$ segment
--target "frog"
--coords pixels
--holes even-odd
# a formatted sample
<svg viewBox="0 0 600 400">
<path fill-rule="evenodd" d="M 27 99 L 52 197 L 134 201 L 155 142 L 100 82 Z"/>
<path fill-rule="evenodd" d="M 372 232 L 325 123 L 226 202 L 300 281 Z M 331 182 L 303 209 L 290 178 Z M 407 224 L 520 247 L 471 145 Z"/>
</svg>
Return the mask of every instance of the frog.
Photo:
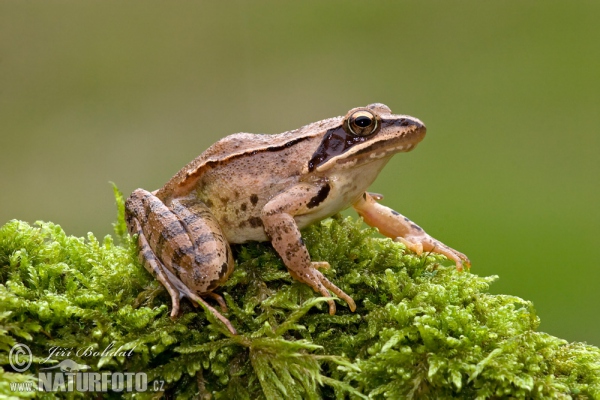
<svg viewBox="0 0 600 400">
<path fill-rule="evenodd" d="M 280 134 L 237 133 L 219 140 L 178 172 L 162 187 L 152 192 L 138 188 L 125 200 L 126 220 L 129 233 L 137 239 L 140 262 L 166 289 L 172 301 L 171 317 L 176 319 L 180 310 L 180 300 L 185 297 L 214 314 L 233 333 L 237 332 L 229 321 L 204 299 L 213 298 L 225 313 L 227 308 L 223 298 L 214 291 L 226 282 L 236 266 L 230 245 L 251 242 L 270 242 L 293 278 L 311 287 L 314 291 L 327 298 L 329 314 L 334 315 L 336 310 L 333 294 L 345 302 L 352 313 L 357 309 L 354 300 L 325 276 L 322 271 L 330 266 L 326 260 L 313 261 L 300 233 L 302 229 L 351 207 L 362 217 L 365 223 L 378 229 L 381 234 L 400 242 L 417 254 L 432 252 L 446 256 L 460 270 L 471 265 L 467 256 L 435 239 L 407 217 L 380 203 L 384 196 L 366 191 L 394 154 L 413 150 L 426 136 L 426 128 L 423 122 L 411 116 L 393 113 L 389 107 L 379 102 L 351 109 L 343 116 L 326 119 Z"/>
</svg>

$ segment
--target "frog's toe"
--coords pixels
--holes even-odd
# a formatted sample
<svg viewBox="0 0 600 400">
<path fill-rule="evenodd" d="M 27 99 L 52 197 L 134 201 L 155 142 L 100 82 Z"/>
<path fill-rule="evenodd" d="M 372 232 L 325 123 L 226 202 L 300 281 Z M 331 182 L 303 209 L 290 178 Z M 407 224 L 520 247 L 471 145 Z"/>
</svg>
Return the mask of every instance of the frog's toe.
<svg viewBox="0 0 600 400">
<path fill-rule="evenodd" d="M 456 261 L 456 267 L 457 271 L 462 272 L 464 269 L 462 260 L 460 261 Z"/>
<path fill-rule="evenodd" d="M 179 300 L 177 297 L 173 296 L 172 297 L 172 310 L 170 316 L 171 319 L 174 320 L 178 317 L 179 311 Z"/>
<path fill-rule="evenodd" d="M 222 296 L 218 294 L 213 292 L 210 292 L 204 295 L 207 297 L 209 297 L 213 299 L 218 303 L 220 307 L 222 312 L 227 312 L 228 310 L 227 306 Z"/>
<path fill-rule="evenodd" d="M 327 286 L 325 282 L 327 279 L 319 272 L 315 270 L 315 274 L 317 279 L 314 289 L 319 292 L 322 296 L 327 297 L 331 297 L 331 293 L 327 290 Z M 336 311 L 336 306 L 334 300 L 327 300 L 329 308 L 329 315 L 335 315 Z"/>
<path fill-rule="evenodd" d="M 349 296 L 344 293 L 344 297 L 342 297 L 346 302 L 351 312 L 355 312 L 356 310 L 356 305 L 353 299 Z"/>
<path fill-rule="evenodd" d="M 322 262 L 312 262 L 312 267 L 319 270 L 320 269 L 324 269 L 326 270 L 330 268 L 330 264 L 329 263 L 325 261 L 320 261 Z"/>
<path fill-rule="evenodd" d="M 352 298 L 345 293 L 325 277 L 317 268 L 329 268 L 329 264 L 326 262 L 312 262 L 310 270 L 304 274 L 292 274 L 296 279 L 309 285 L 314 291 L 319 293 L 325 297 L 331 297 L 330 291 L 346 302 L 351 310 L 355 312 L 356 306 Z M 336 314 L 336 306 L 334 300 L 328 300 L 329 312 L 330 316 Z"/>
<path fill-rule="evenodd" d="M 235 329 L 229 320 L 221 314 L 214 308 L 211 306 L 203 299 L 199 296 L 192 293 L 189 297 L 193 302 L 197 303 L 203 307 L 205 311 L 209 312 L 213 315 L 226 326 L 229 331 L 234 335 L 238 334 Z"/>
<path fill-rule="evenodd" d="M 402 237 L 395 237 L 394 241 L 403 243 L 407 248 L 408 249 L 415 253 L 415 254 L 420 255 L 423 253 L 423 244 L 419 242 L 412 242 Z"/>
<path fill-rule="evenodd" d="M 351 311 L 354 312 L 356 309 L 356 305 L 353 299 L 338 287 L 326 278 L 326 277 L 319 273 L 319 278 L 322 285 L 326 288 L 324 292 L 327 292 L 327 296 L 329 296 L 327 289 L 332 292 L 347 303 Z M 335 304 L 333 301 L 329 301 L 329 311 L 330 315 L 334 315 L 336 310 L 335 309 Z"/>
<path fill-rule="evenodd" d="M 334 301 L 332 300 L 328 300 L 329 312 L 330 315 L 335 315 L 336 313 L 336 306 Z"/>
<path fill-rule="evenodd" d="M 461 253 L 457 252 L 458 259 L 456 260 L 456 264 L 457 270 L 462 271 L 464 266 L 468 271 L 469 270 L 471 266 L 471 262 L 467 256 Z"/>
<path fill-rule="evenodd" d="M 454 261 L 458 271 L 463 271 L 464 267 L 466 267 L 466 269 L 470 269 L 471 263 L 468 257 L 462 253 L 451 248 L 438 241 L 432 240 L 433 249 L 429 250 L 446 256 L 450 260 Z"/>
<path fill-rule="evenodd" d="M 435 248 L 431 251 L 441 254 L 445 256 L 450 260 L 454 261 L 458 271 L 463 271 L 466 266 L 466 269 L 470 269 L 471 263 L 468 257 L 461 253 L 440 243 L 439 244 L 438 248 Z"/>
</svg>

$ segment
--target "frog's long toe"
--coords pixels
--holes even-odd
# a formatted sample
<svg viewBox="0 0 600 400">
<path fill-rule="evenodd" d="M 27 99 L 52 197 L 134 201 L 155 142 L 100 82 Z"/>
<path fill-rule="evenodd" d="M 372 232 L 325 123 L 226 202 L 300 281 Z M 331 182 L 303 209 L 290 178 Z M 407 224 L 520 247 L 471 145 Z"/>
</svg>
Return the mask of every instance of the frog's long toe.
<svg viewBox="0 0 600 400">
<path fill-rule="evenodd" d="M 432 238 L 429 238 L 430 244 L 431 249 L 427 249 L 433 252 L 441 254 L 445 256 L 450 260 L 454 261 L 456 265 L 457 271 L 463 271 L 463 267 L 470 269 L 471 264 L 468 257 L 462 253 Z"/>
<path fill-rule="evenodd" d="M 179 297 L 177 296 L 171 296 L 172 304 L 172 310 L 170 314 L 170 318 L 174 320 L 178 317 L 179 311 Z"/>
<path fill-rule="evenodd" d="M 173 303 L 173 310 L 177 307 L 177 312 L 179 307 L 179 299 L 182 297 L 186 297 L 192 301 L 193 303 L 201 305 L 206 311 L 210 312 L 225 325 L 232 334 L 238 334 L 230 321 L 211 306 L 203 299 L 200 296 L 193 292 L 186 286 L 172 273 L 168 269 L 164 269 L 169 281 L 172 282 L 176 289 L 177 293 L 176 299 L 172 295 Z M 220 296 L 215 294 L 215 296 L 221 297 Z M 173 318 L 173 311 L 172 314 Z"/>
<path fill-rule="evenodd" d="M 457 270 L 462 271 L 464 266 L 468 271 L 470 269 L 471 265 L 469 258 L 465 255 L 459 252 L 455 251 L 452 252 L 454 252 L 453 257 L 448 257 L 454 261 L 455 261 Z"/>
<path fill-rule="evenodd" d="M 423 246 L 422 244 L 417 242 L 417 243 L 412 242 L 402 237 L 395 237 L 394 241 L 403 243 L 407 248 L 408 249 L 412 251 L 418 255 L 421 255 L 423 252 Z"/>
<path fill-rule="evenodd" d="M 232 334 L 236 336 L 237 332 L 229 320 L 220 313 L 214 308 L 211 306 L 199 296 L 193 295 L 190 299 L 197 303 L 202 305 L 206 310 L 210 312 L 225 325 Z"/>
<path fill-rule="evenodd" d="M 218 294 L 213 292 L 210 292 L 204 295 L 213 299 L 218 303 L 220 307 L 222 312 L 227 312 L 228 309 L 226 304 L 222 296 Z"/>
<path fill-rule="evenodd" d="M 321 284 L 319 290 L 323 295 L 329 297 L 330 295 L 329 291 L 333 292 L 336 295 L 347 303 L 351 311 L 354 312 L 356 309 L 356 305 L 353 299 L 338 287 L 326 278 L 323 274 L 316 270 L 315 271 L 317 280 L 318 278 Z M 336 309 L 334 300 L 328 301 L 329 307 L 329 311 L 330 315 L 334 315 L 336 313 Z"/>
<path fill-rule="evenodd" d="M 316 278 L 320 280 L 309 285 L 312 286 L 315 291 L 319 292 L 322 296 L 327 297 L 331 297 L 331 294 L 323 283 L 322 279 L 317 275 Z M 335 315 L 336 311 L 336 306 L 334 301 L 332 300 L 327 300 L 327 301 L 329 308 L 329 314 L 331 315 Z M 316 272 L 320 275 L 322 276 L 319 271 L 314 271 Z M 321 277 L 325 280 L 327 278 Z"/>
</svg>

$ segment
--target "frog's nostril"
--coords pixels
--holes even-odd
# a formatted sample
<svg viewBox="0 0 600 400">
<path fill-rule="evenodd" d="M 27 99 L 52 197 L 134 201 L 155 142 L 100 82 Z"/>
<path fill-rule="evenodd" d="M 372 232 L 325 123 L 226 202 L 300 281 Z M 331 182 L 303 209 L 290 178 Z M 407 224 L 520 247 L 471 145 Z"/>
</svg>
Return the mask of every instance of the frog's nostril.
<svg viewBox="0 0 600 400">
<path fill-rule="evenodd" d="M 415 119 L 409 118 L 400 118 L 399 123 L 400 126 L 405 127 L 413 126 L 417 128 L 420 128 L 424 126 L 420 121 Z"/>
<path fill-rule="evenodd" d="M 406 127 L 410 126 L 420 130 L 421 129 L 425 129 L 425 125 L 419 120 L 415 118 L 401 118 L 400 121 L 400 126 Z"/>
</svg>

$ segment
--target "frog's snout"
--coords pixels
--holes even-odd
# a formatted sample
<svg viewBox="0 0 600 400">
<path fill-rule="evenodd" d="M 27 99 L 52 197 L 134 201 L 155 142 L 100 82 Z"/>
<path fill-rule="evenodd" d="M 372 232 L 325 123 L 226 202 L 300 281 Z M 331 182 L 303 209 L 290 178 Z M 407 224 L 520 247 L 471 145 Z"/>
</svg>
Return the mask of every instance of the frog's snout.
<svg viewBox="0 0 600 400">
<path fill-rule="evenodd" d="M 420 120 L 416 118 L 412 117 L 404 117 L 399 119 L 399 125 L 405 127 L 411 127 L 416 130 L 422 130 L 424 134 L 425 131 L 426 133 L 426 127 L 424 123 Z"/>
<path fill-rule="evenodd" d="M 426 127 L 424 123 L 420 120 L 416 118 L 409 116 L 401 116 L 396 120 L 395 125 L 400 129 L 402 137 L 406 140 L 411 140 L 417 142 L 421 141 L 424 137 L 426 133 Z"/>
</svg>

